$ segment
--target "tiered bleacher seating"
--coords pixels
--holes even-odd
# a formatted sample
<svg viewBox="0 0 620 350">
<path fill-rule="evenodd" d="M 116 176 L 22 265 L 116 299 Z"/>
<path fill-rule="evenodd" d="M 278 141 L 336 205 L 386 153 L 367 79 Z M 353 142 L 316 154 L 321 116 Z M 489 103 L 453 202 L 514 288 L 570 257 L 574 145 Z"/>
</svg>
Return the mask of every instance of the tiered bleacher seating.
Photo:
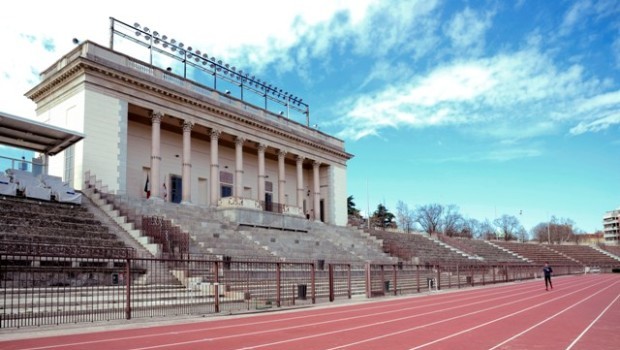
<svg viewBox="0 0 620 350">
<path fill-rule="evenodd" d="M 0 276 L 0 284 L 5 287 L 35 287 L 112 285 L 114 278 L 124 271 L 124 258 L 133 256 L 133 250 L 127 247 L 85 208 L 80 205 L 34 200 L 29 198 L 4 196 L 0 198 L 0 252 L 2 258 L 3 272 Z M 136 271 L 144 272 L 136 265 Z"/>
<path fill-rule="evenodd" d="M 171 257 L 181 258 L 189 253 L 190 238 L 188 233 L 181 231 L 180 227 L 173 225 L 170 220 L 159 217 L 145 217 L 142 218 L 142 231 L 157 244 L 161 245 L 161 251 Z"/>
<path fill-rule="evenodd" d="M 49 201 L 53 199 L 59 202 L 81 204 L 81 193 L 76 192 L 72 187 L 62 181 L 60 177 L 45 175 L 35 176 L 32 172 L 16 169 L 6 169 L 6 175 L 0 174 L 0 194 L 15 196 L 20 195 L 29 198 Z"/>
<path fill-rule="evenodd" d="M 250 237 L 260 245 L 265 247 L 276 256 L 286 259 L 305 260 L 321 260 L 330 262 L 339 261 L 361 261 L 358 257 L 351 253 L 337 246 L 330 241 L 319 237 L 315 234 L 307 232 L 302 232 L 278 230 L 258 227 L 248 227 L 245 230 Z"/>
<path fill-rule="evenodd" d="M 0 218 L 0 236 L 3 241 L 28 242 L 43 244 L 59 244 L 79 246 L 104 247 L 124 247 L 123 243 L 117 240 L 115 235 L 109 233 L 107 228 L 98 221 L 84 208 L 80 206 L 50 202 L 43 202 L 16 197 L 3 197 L 0 201 L 0 210 L 2 214 Z"/>
<path fill-rule="evenodd" d="M 320 240 L 328 240 L 341 248 L 351 253 L 363 261 L 370 261 L 374 263 L 393 263 L 397 262 L 397 258 L 392 257 L 384 252 L 380 242 L 373 236 L 357 228 L 345 227 L 338 227 L 330 226 L 326 228 L 310 226 L 310 232 L 317 235 Z"/>
<path fill-rule="evenodd" d="M 16 184 L 12 182 L 11 178 L 4 173 L 5 172 L 0 172 L 0 195 L 4 195 L 15 196 L 17 195 L 17 186 Z"/>
<path fill-rule="evenodd" d="M 189 252 L 193 254 L 234 257 L 236 259 L 257 259 L 274 260 L 274 255 L 253 241 L 236 230 L 236 228 L 219 221 L 208 208 L 196 206 L 189 207 L 167 202 L 160 203 L 156 202 L 107 194 L 106 198 L 122 215 L 135 224 L 136 228 L 144 231 L 142 224 L 142 217 L 158 216 L 170 221 L 171 225 L 178 227 L 182 231 L 188 233 L 191 239 L 189 246 Z"/>
<path fill-rule="evenodd" d="M 614 255 L 615 257 L 620 258 L 620 246 L 610 245 L 603 244 L 599 244 L 599 248 L 604 250 Z"/>
<path fill-rule="evenodd" d="M 585 266 L 620 266 L 620 260 L 617 260 L 589 246 L 581 245 L 550 245 L 548 248 L 568 256 L 578 261 Z"/>
<path fill-rule="evenodd" d="M 439 235 L 441 240 L 465 252 L 482 258 L 485 262 L 492 263 L 528 263 L 527 261 L 517 256 L 488 243 L 488 241 L 465 238 L 454 238 L 443 235 Z"/>
<path fill-rule="evenodd" d="M 412 262 L 422 264 L 476 264 L 477 260 L 465 256 L 421 234 L 393 232 L 375 230 L 370 233 L 382 240 L 384 251 L 397 257 L 406 262 Z"/>
<path fill-rule="evenodd" d="M 63 183 L 62 178 L 48 175 L 41 175 L 41 179 L 45 187 L 49 188 L 54 199 L 59 202 L 69 203 L 80 204 L 82 199 L 82 195 L 74 190 L 70 185 L 64 182 Z"/>
<path fill-rule="evenodd" d="M 41 180 L 32 173 L 28 171 L 15 169 L 7 169 L 6 172 L 11 178 L 12 182 L 16 184 L 18 192 L 28 198 L 39 199 L 48 201 L 51 200 L 51 189 L 45 187 Z"/>
<path fill-rule="evenodd" d="M 521 256 L 536 264 L 540 264 L 541 265 L 548 261 L 552 265 L 581 265 L 579 262 L 556 251 L 550 249 L 544 245 L 535 243 L 521 243 L 509 241 L 493 241 L 490 243 L 497 245 Z"/>
</svg>

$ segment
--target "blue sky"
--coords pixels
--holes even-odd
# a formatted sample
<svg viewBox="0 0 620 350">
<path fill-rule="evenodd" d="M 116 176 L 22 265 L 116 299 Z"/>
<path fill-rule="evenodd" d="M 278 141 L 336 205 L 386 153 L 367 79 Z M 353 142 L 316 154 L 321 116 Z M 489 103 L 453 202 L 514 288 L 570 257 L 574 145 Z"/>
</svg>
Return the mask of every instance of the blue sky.
<svg viewBox="0 0 620 350">
<path fill-rule="evenodd" d="M 107 46 L 110 15 L 129 23 L 138 22 L 204 50 L 300 97 L 310 104 L 312 122 L 321 130 L 345 140 L 347 151 L 356 155 L 348 164 L 348 191 L 363 211 L 383 203 L 394 212 L 398 201 L 403 201 L 411 208 L 430 203 L 455 204 L 465 216 L 483 220 L 506 214 L 518 216 L 527 230 L 552 215 L 571 219 L 586 233 L 602 228 L 602 214 L 620 206 L 620 4 L 616 1 L 386 1 L 356 0 L 352 1 L 241 1 L 211 2 L 201 10 L 192 10 L 192 1 L 179 4 L 179 14 L 172 16 L 147 2 L 109 1 L 97 11 L 86 11 L 79 1 L 40 2 L 34 14 L 31 3 L 15 4 L 16 12 L 0 14 L 0 36 L 6 47 L 15 47 L 14 53 L 0 56 L 0 110 L 26 117 L 34 115 L 34 105 L 22 95 L 38 81 L 38 73 L 72 48 L 71 38 L 88 39 Z M 84 13 L 65 13 L 67 7 Z"/>
</svg>

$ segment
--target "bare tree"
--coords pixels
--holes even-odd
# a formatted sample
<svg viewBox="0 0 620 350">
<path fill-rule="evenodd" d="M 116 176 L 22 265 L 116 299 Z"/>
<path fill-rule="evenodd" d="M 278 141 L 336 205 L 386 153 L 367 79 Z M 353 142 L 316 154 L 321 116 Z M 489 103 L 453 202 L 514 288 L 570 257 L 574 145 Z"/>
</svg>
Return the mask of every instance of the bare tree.
<svg viewBox="0 0 620 350">
<path fill-rule="evenodd" d="M 540 242 L 556 243 L 557 244 L 576 240 L 575 236 L 578 229 L 574 228 L 574 223 L 571 219 L 565 218 L 558 218 L 553 215 L 549 222 L 542 222 L 536 225 L 532 230 L 533 236 Z"/>
<path fill-rule="evenodd" d="M 398 201 L 396 209 L 397 212 L 396 215 L 397 222 L 399 227 L 403 229 L 404 232 L 410 233 L 413 227 L 414 221 L 414 213 L 408 208 L 407 204 L 401 201 Z"/>
<path fill-rule="evenodd" d="M 487 218 L 485 221 L 480 223 L 478 229 L 478 237 L 487 240 L 492 240 L 497 239 L 497 231 L 495 228 Z"/>
<path fill-rule="evenodd" d="M 517 239 L 521 242 L 525 242 L 529 240 L 529 235 L 525 228 L 521 225 L 517 231 Z"/>
<path fill-rule="evenodd" d="M 471 218 L 469 219 L 463 219 L 460 232 L 460 236 L 466 238 L 478 238 L 482 236 L 479 233 L 481 225 L 481 224 L 478 220 Z"/>
<path fill-rule="evenodd" d="M 501 217 L 494 220 L 494 224 L 499 230 L 505 241 L 513 240 L 515 238 L 520 226 L 519 220 L 515 216 L 503 214 Z"/>
<path fill-rule="evenodd" d="M 434 233 L 439 231 L 442 217 L 444 211 L 444 207 L 440 204 L 435 203 L 417 207 L 415 211 L 414 217 L 416 222 L 422 227 L 422 230 L 430 234 Z"/>
<path fill-rule="evenodd" d="M 458 207 L 455 205 L 448 205 L 445 209 L 445 213 L 442 218 L 440 222 L 442 228 L 442 232 L 446 235 L 451 237 L 455 236 L 459 236 L 463 228 L 464 219 L 458 211 Z"/>
</svg>

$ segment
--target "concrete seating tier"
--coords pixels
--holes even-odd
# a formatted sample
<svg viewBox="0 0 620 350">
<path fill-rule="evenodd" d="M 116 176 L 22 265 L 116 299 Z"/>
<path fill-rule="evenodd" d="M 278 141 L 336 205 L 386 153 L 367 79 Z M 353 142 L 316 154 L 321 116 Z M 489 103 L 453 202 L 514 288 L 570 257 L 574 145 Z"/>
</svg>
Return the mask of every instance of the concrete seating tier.
<svg viewBox="0 0 620 350">
<path fill-rule="evenodd" d="M 258 227 L 254 227 L 249 230 L 245 229 L 258 244 L 265 247 L 276 256 L 283 258 L 289 258 L 299 260 L 322 260 L 330 262 L 341 261 L 361 261 L 361 259 L 350 252 L 345 250 L 328 240 L 322 239 L 317 235 L 306 232 L 282 231 Z"/>
<path fill-rule="evenodd" d="M 99 247 L 121 248 L 125 245 L 109 232 L 107 227 L 102 225 L 100 221 L 94 219 L 93 215 L 80 205 L 41 201 L 15 197 L 0 197 L 0 210 L 2 214 L 0 218 L 0 238 L 4 241 L 11 241 L 24 243 L 66 245 L 73 245 Z"/>
<path fill-rule="evenodd" d="M 62 236 L 71 237 L 84 237 L 85 235 L 84 230 L 79 230 L 63 229 L 44 227 L 33 227 L 22 225 L 16 225 L 0 223 L 0 232 L 9 233 L 13 233 L 23 235 L 31 234 L 62 237 Z M 106 240 L 112 240 L 117 238 L 117 236 L 103 229 L 100 231 L 94 231 L 88 232 L 88 237 Z"/>
<path fill-rule="evenodd" d="M 190 244 L 190 253 L 229 256 L 237 258 L 264 258 L 271 260 L 274 256 L 262 247 L 243 235 L 236 231 L 236 225 L 230 225 L 219 220 L 214 214 L 212 209 L 199 206 L 189 206 L 166 202 L 158 202 L 147 200 L 110 195 L 106 195 L 107 200 L 120 210 L 122 214 L 135 223 L 137 228 L 141 228 L 142 217 L 153 216 L 159 216 L 171 221 L 171 225 L 176 225 L 183 231 L 189 233 L 191 239 Z"/>
<path fill-rule="evenodd" d="M 546 261 L 553 265 L 581 265 L 578 261 L 540 244 L 530 243 L 522 243 L 506 241 L 492 241 L 492 243 L 519 255 L 537 264 L 543 265 Z"/>
<path fill-rule="evenodd" d="M 443 240 L 447 243 L 468 253 L 481 257 L 485 262 L 500 263 L 527 263 L 527 261 L 519 257 L 504 250 L 502 250 L 491 244 L 487 241 L 465 238 L 453 238 L 441 235 Z"/>
<path fill-rule="evenodd" d="M 581 245 L 550 245 L 548 248 L 570 257 L 587 266 L 620 266 L 620 260 L 615 259 L 589 246 Z"/>
<path fill-rule="evenodd" d="M 464 256 L 445 246 L 421 234 L 415 233 L 405 233 L 375 230 L 370 233 L 383 241 L 384 251 L 400 258 L 404 261 L 422 264 L 476 264 L 477 261 Z"/>
<path fill-rule="evenodd" d="M 380 242 L 373 236 L 359 229 L 347 227 L 337 227 L 331 226 L 324 228 L 320 227 L 312 228 L 311 233 L 316 234 L 322 241 L 329 240 L 337 246 L 349 252 L 358 258 L 364 261 L 371 261 L 374 263 L 395 263 L 397 259 L 384 252 Z"/>
<path fill-rule="evenodd" d="M 14 242 L 26 243 L 25 242 L 40 244 L 52 244 L 65 245 L 88 246 L 103 246 L 113 248 L 121 248 L 126 247 L 122 241 L 107 239 L 90 238 L 90 237 L 83 238 L 63 236 L 42 235 L 34 234 L 20 234 L 0 232 L 0 240 Z"/>
<path fill-rule="evenodd" d="M 93 216 L 87 210 L 87 209 L 79 205 L 54 202 L 48 201 L 36 200 L 17 197 L 5 196 L 0 198 L 0 211 L 11 210 L 32 213 L 43 213 L 70 216 L 80 215 L 81 216 Z"/>
<path fill-rule="evenodd" d="M 620 246 L 609 245 L 603 244 L 599 244 L 599 248 L 614 255 L 615 257 L 620 258 Z"/>
</svg>

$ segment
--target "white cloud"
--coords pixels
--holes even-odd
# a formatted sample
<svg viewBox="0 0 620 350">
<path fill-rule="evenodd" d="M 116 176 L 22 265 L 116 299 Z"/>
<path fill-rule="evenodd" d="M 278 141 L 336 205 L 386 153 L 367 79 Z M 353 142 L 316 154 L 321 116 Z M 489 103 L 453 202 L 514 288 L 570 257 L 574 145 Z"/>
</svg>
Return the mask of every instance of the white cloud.
<svg viewBox="0 0 620 350">
<path fill-rule="evenodd" d="M 477 55 L 483 52 L 484 47 L 486 31 L 492 26 L 492 13 L 480 14 L 466 6 L 462 12 L 455 14 L 453 18 L 444 27 L 444 32 L 451 41 L 454 50 L 458 50 L 460 54 L 470 54 Z"/>
<path fill-rule="evenodd" d="M 617 34 L 616 38 L 613 42 L 611 46 L 612 55 L 614 56 L 615 60 L 615 64 L 617 69 L 620 69 L 620 30 Z"/>
<path fill-rule="evenodd" d="M 566 12 L 564 16 L 563 21 L 560 27 L 560 34 L 563 35 L 569 34 L 573 29 L 576 26 L 588 15 L 592 6 L 591 1 L 587 0 L 581 0 L 575 2 L 571 8 Z"/>
<path fill-rule="evenodd" d="M 574 114 L 569 114 L 574 99 L 578 96 L 591 94 L 592 84 L 584 80 L 582 67 L 574 65 L 565 69 L 556 66 L 549 57 L 535 49 L 528 49 L 517 52 L 501 54 L 488 58 L 454 62 L 435 69 L 416 80 L 388 87 L 381 91 L 352 98 L 344 102 L 338 109 L 346 112 L 339 121 L 344 127 L 339 137 L 358 139 L 364 135 L 378 134 L 383 127 L 414 127 L 418 128 L 450 125 L 475 126 L 476 134 L 491 137 L 517 139 L 536 136 L 553 129 L 551 125 L 554 119 L 575 118 Z"/>
<path fill-rule="evenodd" d="M 579 135 L 588 132 L 597 132 L 608 129 L 614 125 L 620 125 L 620 112 L 614 112 L 606 115 L 601 115 L 596 119 L 591 121 L 587 121 L 581 122 L 577 125 L 570 129 L 570 133 L 574 135 Z"/>
<path fill-rule="evenodd" d="M 422 159 L 416 160 L 431 163 L 461 163 L 484 162 L 504 162 L 516 159 L 540 157 L 543 153 L 537 146 L 523 146 L 515 145 L 512 147 L 504 147 L 500 145 L 493 145 L 489 150 L 478 152 L 468 153 L 452 157 L 435 157 L 427 159 Z"/>
<path fill-rule="evenodd" d="M 71 0 L 37 2 L 37 11 L 31 11 L 32 3 L 18 2 L 12 5 L 11 11 L 3 11 L 0 15 L 0 38 L 5 46 L 15 48 L 14 54 L 2 54 L 0 60 L 0 76 L 3 80 L 1 96 L 13 96 L 3 108 L 15 114 L 32 114 L 33 104 L 20 96 L 38 81 L 38 72 L 44 69 L 73 47 L 72 38 L 87 39 L 107 46 L 109 39 L 109 15 L 132 24 L 136 22 L 225 61 L 258 74 L 262 73 L 266 67 L 273 67 L 281 73 L 305 67 L 311 58 L 324 57 L 328 61 L 328 52 L 335 47 L 350 50 L 359 55 L 384 56 L 393 51 L 419 53 L 428 51 L 433 43 L 426 31 L 433 31 L 436 25 L 428 16 L 438 7 L 438 1 L 408 1 L 389 3 L 376 0 L 321 0 L 306 2 L 282 0 L 213 2 L 198 9 L 189 4 L 167 9 L 144 2 L 108 1 L 102 9 L 112 9 L 108 12 L 85 10 L 81 1 Z M 59 11 L 59 9 L 75 9 L 75 11 Z"/>
</svg>

